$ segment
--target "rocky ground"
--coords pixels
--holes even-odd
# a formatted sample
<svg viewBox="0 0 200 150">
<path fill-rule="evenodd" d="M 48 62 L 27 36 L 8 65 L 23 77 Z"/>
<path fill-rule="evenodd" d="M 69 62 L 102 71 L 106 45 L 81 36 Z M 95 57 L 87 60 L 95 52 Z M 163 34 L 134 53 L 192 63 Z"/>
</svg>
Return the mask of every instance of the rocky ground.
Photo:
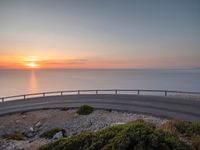
<svg viewBox="0 0 200 150">
<path fill-rule="evenodd" d="M 167 121 L 167 119 L 150 116 L 146 115 L 130 113 L 113 111 L 100 110 L 96 110 L 92 113 L 88 115 L 79 115 L 76 113 L 76 109 L 52 109 L 48 110 L 41 110 L 29 112 L 19 113 L 10 115 L 2 116 L 0 118 L 0 150 L 33 150 L 38 149 L 39 146 L 49 142 L 54 139 L 48 139 L 39 138 L 39 135 L 54 128 L 63 128 L 66 132 L 66 137 L 86 130 L 89 131 L 97 131 L 106 127 L 111 126 L 115 124 L 120 124 L 125 123 L 139 119 L 143 119 L 149 122 L 151 122 L 159 126 Z M 19 132 L 25 134 L 27 138 L 21 141 L 9 140 L 5 140 L 2 136 L 15 132 Z"/>
</svg>

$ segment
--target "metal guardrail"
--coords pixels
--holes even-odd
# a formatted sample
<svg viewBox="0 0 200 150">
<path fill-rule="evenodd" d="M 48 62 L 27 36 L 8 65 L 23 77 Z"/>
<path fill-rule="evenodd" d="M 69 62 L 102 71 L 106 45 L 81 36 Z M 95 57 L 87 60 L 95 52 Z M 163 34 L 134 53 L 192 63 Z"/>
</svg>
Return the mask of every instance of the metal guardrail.
<svg viewBox="0 0 200 150">
<path fill-rule="evenodd" d="M 67 93 L 73 93 L 70 95 L 80 95 L 84 93 L 86 93 L 91 94 L 87 92 L 92 92 L 92 94 L 101 94 L 99 93 L 102 92 L 112 92 L 109 94 L 116 94 L 114 95 L 121 94 L 118 92 L 133 92 L 134 95 L 141 95 L 143 91 L 144 92 L 150 92 L 163 93 L 163 96 L 168 96 L 169 93 L 178 94 L 185 94 L 200 95 L 200 92 L 193 92 L 179 91 L 161 90 L 145 90 L 139 89 L 135 90 L 127 89 L 110 89 L 108 90 L 77 90 L 65 91 L 61 91 L 47 92 L 37 93 L 29 94 L 19 95 L 4 97 L 0 98 L 1 100 L 1 102 L 5 102 L 6 100 L 15 98 L 16 99 L 23 99 L 34 98 L 30 96 L 42 97 L 51 96 L 55 96 L 59 94 L 60 96 L 67 95 Z"/>
</svg>

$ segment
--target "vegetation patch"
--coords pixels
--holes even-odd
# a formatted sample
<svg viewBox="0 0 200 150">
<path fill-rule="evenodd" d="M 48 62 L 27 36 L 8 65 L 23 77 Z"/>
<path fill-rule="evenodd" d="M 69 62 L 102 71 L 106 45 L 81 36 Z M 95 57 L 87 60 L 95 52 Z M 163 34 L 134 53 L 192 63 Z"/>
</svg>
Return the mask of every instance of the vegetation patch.
<svg viewBox="0 0 200 150">
<path fill-rule="evenodd" d="M 163 125 L 161 128 L 163 129 L 161 130 L 164 130 L 174 134 L 180 134 L 187 137 L 191 138 L 193 136 L 200 135 L 200 122 L 194 121 L 196 122 L 192 122 L 180 120 L 174 120 L 176 119 L 172 120 L 171 120 L 164 124 Z"/>
<path fill-rule="evenodd" d="M 200 150 L 200 135 L 195 135 L 197 136 L 192 136 L 191 141 L 193 146 L 195 150 Z"/>
<path fill-rule="evenodd" d="M 173 119 L 175 120 L 171 120 L 162 125 L 161 128 L 163 131 L 168 132 L 172 134 L 185 139 L 190 143 L 193 145 L 193 149 L 198 150 L 200 150 L 200 123 L 199 121 L 189 122 L 190 121 L 177 120 Z"/>
<path fill-rule="evenodd" d="M 186 131 L 186 135 L 190 136 L 190 137 L 198 135 L 200 136 L 200 121 L 197 122 L 196 120 L 195 122 L 191 122 L 189 127 L 188 127 Z"/>
<path fill-rule="evenodd" d="M 61 139 L 42 146 L 41 145 L 40 150 L 155 150 L 159 149 L 166 150 L 188 150 L 192 149 L 192 147 L 180 141 L 178 137 L 168 132 L 164 132 L 163 130 L 157 128 L 153 125 L 140 120 L 122 125 L 118 125 L 110 127 L 94 133 L 88 132 L 83 132 L 79 134 L 66 138 Z"/>
<path fill-rule="evenodd" d="M 83 105 L 79 107 L 77 111 L 78 114 L 81 115 L 87 115 L 93 112 L 93 107 L 92 107 L 88 105 Z"/>
<path fill-rule="evenodd" d="M 45 132 L 39 136 L 42 138 L 52 139 L 55 134 L 61 131 L 62 131 L 63 135 L 65 134 L 65 130 L 61 128 L 54 128 L 50 130 L 46 132 Z"/>
<path fill-rule="evenodd" d="M 15 132 L 15 133 L 8 134 L 3 136 L 3 138 L 4 138 L 8 140 L 18 140 L 16 141 L 24 140 L 25 139 L 25 135 L 24 134 L 19 132 Z"/>
</svg>

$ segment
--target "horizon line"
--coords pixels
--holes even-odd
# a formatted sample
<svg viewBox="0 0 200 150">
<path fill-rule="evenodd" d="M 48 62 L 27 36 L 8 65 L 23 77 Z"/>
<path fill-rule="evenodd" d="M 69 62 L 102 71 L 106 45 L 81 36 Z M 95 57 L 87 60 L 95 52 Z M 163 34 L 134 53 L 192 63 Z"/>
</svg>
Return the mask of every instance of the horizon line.
<svg viewBox="0 0 200 150">
<path fill-rule="evenodd" d="M 33 69 L 29 68 L 0 68 L 0 70 L 31 70 L 29 71 L 34 70 L 177 70 L 192 69 L 200 69 L 200 67 L 178 67 L 176 68 L 170 67 L 168 68 L 33 68 L 35 69 L 31 68 Z"/>
</svg>

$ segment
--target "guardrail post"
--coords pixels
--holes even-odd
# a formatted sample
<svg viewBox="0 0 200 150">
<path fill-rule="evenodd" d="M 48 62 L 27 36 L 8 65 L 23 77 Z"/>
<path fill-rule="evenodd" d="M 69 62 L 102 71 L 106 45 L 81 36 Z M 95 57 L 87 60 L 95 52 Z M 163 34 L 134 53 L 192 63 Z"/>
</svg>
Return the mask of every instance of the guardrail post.
<svg viewBox="0 0 200 150">
<path fill-rule="evenodd" d="M 140 95 L 140 90 L 138 90 L 138 95 Z"/>
<path fill-rule="evenodd" d="M 24 95 L 24 99 L 26 99 L 26 95 Z"/>
<path fill-rule="evenodd" d="M 80 91 L 78 89 L 77 93 L 78 91 L 78 95 L 80 95 Z"/>
<path fill-rule="evenodd" d="M 165 96 L 167 96 L 167 91 L 165 91 Z"/>
<path fill-rule="evenodd" d="M 118 94 L 116 89 L 115 92 L 116 96 Z"/>
<path fill-rule="evenodd" d="M 96 96 L 98 94 L 98 90 L 96 90 Z"/>
<path fill-rule="evenodd" d="M 63 95 L 63 91 L 61 91 L 61 97 Z"/>
<path fill-rule="evenodd" d="M 43 97 L 45 97 L 45 93 L 43 93 Z"/>
<path fill-rule="evenodd" d="M 4 102 L 4 98 L 2 98 L 2 102 Z"/>
</svg>

